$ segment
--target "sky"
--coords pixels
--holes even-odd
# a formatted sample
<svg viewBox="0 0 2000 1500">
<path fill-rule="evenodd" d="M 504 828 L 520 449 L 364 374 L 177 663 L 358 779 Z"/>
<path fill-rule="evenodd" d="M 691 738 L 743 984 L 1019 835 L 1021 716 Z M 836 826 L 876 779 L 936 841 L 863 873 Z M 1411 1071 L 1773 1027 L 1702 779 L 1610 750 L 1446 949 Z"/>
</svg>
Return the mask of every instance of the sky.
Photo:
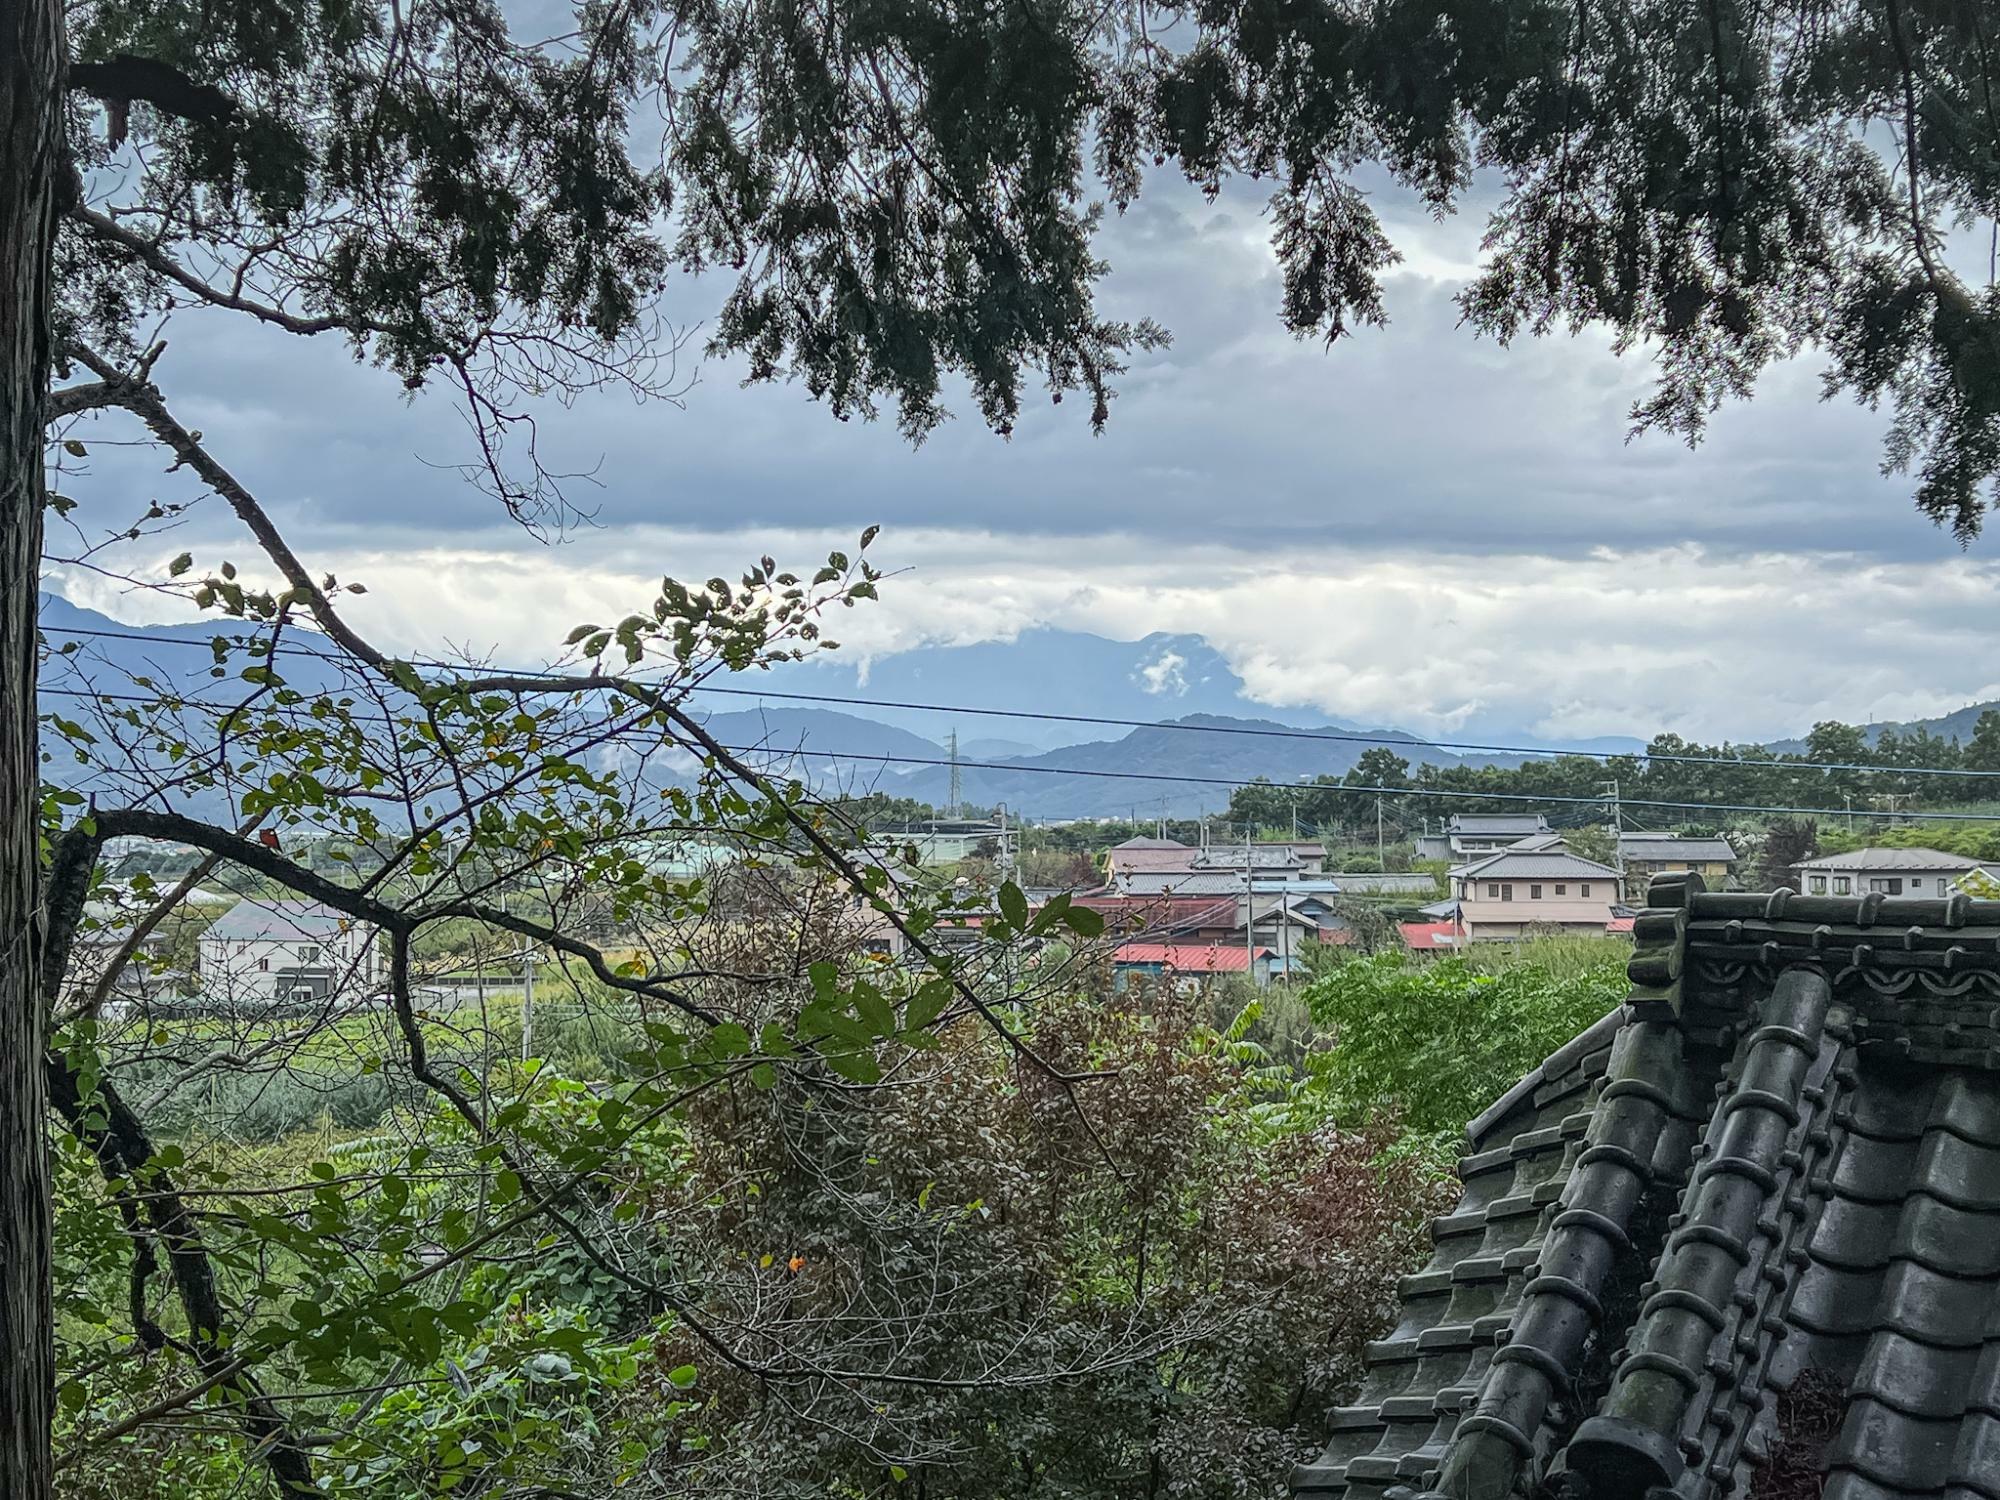
<svg viewBox="0 0 2000 1500">
<path fill-rule="evenodd" d="M 1453 297 L 1478 263 L 1478 213 L 1435 223 L 1391 191 L 1375 200 L 1407 260 L 1387 278 L 1389 325 L 1328 347 L 1284 333 L 1279 281 L 1259 200 L 1161 185 L 1103 233 L 1105 312 L 1158 318 L 1174 335 L 1170 350 L 1134 357 L 1103 435 L 1090 434 L 1084 401 L 1031 402 L 1010 440 L 988 432 L 970 407 L 915 449 L 889 423 L 838 422 L 794 384 L 743 386 L 738 364 L 684 354 L 678 403 L 603 394 L 542 411 L 542 448 L 553 467 L 594 473 L 570 488 L 595 517 L 556 541 L 527 534 L 456 473 L 471 439 L 443 391 L 407 398 L 397 381 L 328 340 L 308 344 L 226 315 L 179 315 L 157 375 L 179 413 L 270 509 L 310 566 L 368 586 L 349 611 L 382 641 L 415 654 L 457 645 L 513 662 L 546 660 L 572 625 L 645 607 L 663 574 L 701 579 L 764 555 L 806 566 L 879 524 L 872 557 L 895 574 L 843 630 L 843 653 L 867 661 L 925 644 L 1002 640 L 1038 625 L 1132 640 L 1159 631 L 1204 635 L 1243 679 L 1252 702 L 1433 733 L 1765 739 L 1798 733 L 1819 719 L 1914 718 L 2000 696 L 2000 537 L 1963 551 L 1912 508 L 1910 481 L 1878 472 L 1885 415 L 1821 399 L 1815 354 L 1768 373 L 1753 403 L 1725 407 L 1696 451 L 1663 434 L 1626 441 L 1628 409 L 1650 386 L 1644 351 L 1615 356 L 1597 334 L 1499 345 L 1458 327 Z M 146 502 L 196 493 L 143 449 L 96 444 L 73 485 L 102 526 Z M 147 541 L 155 566 L 188 547 L 201 565 L 255 559 L 227 511 L 210 499 L 177 532 Z M 172 617 L 162 599 L 68 568 L 46 582 L 75 601 L 136 622 Z M 684 278 L 668 304 L 697 352 L 723 286 Z"/>
</svg>

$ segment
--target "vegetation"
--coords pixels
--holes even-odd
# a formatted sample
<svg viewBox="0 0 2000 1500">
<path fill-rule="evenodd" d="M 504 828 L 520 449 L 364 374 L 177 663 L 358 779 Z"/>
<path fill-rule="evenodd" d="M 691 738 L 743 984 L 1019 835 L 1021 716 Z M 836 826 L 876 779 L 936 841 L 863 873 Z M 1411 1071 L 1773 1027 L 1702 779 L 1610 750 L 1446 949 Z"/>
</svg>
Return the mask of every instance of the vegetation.
<svg viewBox="0 0 2000 1500">
<path fill-rule="evenodd" d="M 1336 1118 L 1357 1121 L 1390 1103 L 1410 1129 L 1448 1138 L 1551 1052 L 1623 1000 L 1627 991 L 1623 963 L 1629 947 L 1605 940 L 1557 939 L 1506 954 L 1475 949 L 1473 957 L 1447 955 L 1416 966 L 1395 953 L 1356 957 L 1318 975 L 1303 994 L 1314 1021 L 1332 1033 L 1333 1045 L 1311 1063 Z"/>
<path fill-rule="evenodd" d="M 656 397 L 681 387 L 658 301 L 675 268 L 734 278 L 712 335 L 759 379 L 794 378 L 842 418 L 889 409 L 913 438 L 934 428 L 955 381 L 996 431 L 1013 428 L 1032 377 L 1103 425 L 1121 368 L 1165 332 L 1096 308 L 1098 198 L 1123 209 L 1159 167 L 1212 192 L 1239 176 L 1267 182 L 1287 325 L 1331 339 L 1385 318 L 1378 277 L 1396 253 L 1359 185 L 1366 163 L 1445 212 L 1487 167 L 1505 182 L 1465 320 L 1495 338 L 1593 323 L 1654 350 L 1662 384 L 1634 419 L 1691 436 L 1770 361 L 1818 340 L 1833 388 L 1892 407 L 1887 459 L 1916 473 L 1918 506 L 1964 538 L 1978 532 L 2000 462 L 2000 302 L 1950 269 L 1938 225 L 1991 213 L 1998 173 L 1981 7 L 1919 3 L 1821 10 L 1493 3 L 1346 8 L 1017 6 L 593 6 L 519 37 L 486 0 L 192 6 L 6 0 L 0 16 L 0 697 L 0 1409 L 0 1494 L 289 1495 L 678 1490 L 750 1453 L 817 1492 L 885 1493 L 965 1453 L 943 1491 L 1008 1480 L 1236 1495 L 1273 1474 L 1308 1394 L 1329 1386 L 1416 1202 L 1361 1134 L 1375 1088 L 1433 1131 L 1600 998 L 1586 981 L 1417 974 L 1372 957 L 1323 978 L 1332 1136 L 1311 1092 L 1247 1102 L 1242 1038 L 1160 1018 L 1033 1011 L 1070 993 L 1068 965 L 1027 966 L 1092 926 L 1005 883 L 971 962 L 938 951 L 934 912 L 856 856 L 861 829 L 716 745 L 684 703 L 699 680 L 813 652 L 880 580 L 862 545 L 795 572 L 759 557 L 736 579 L 674 580 L 579 628 L 531 674 L 393 657 L 341 610 L 367 584 L 312 568 L 173 395 L 167 324 L 187 307 L 295 338 L 333 337 L 410 390 L 442 385 L 468 420 L 467 477 L 528 527 L 557 532 L 577 515 L 539 442 L 546 406 L 604 386 Z M 373 1032 L 324 1014 L 210 1049 L 115 1027 L 77 939 L 120 966 L 155 917 L 215 870 L 318 901 L 383 933 L 390 1005 Z M 415 969 L 477 934 L 505 934 L 631 1015 L 617 1052 L 573 1076 L 494 1059 L 494 1032 L 426 1014 Z M 37 643 L 36 580 L 62 562 L 178 598 L 230 624 L 203 688 L 107 675 L 86 651 Z M 1818 734 L 1802 763 L 1745 751 L 1703 793 L 1759 802 L 1843 788 L 1831 761 L 1948 752 Z M 1558 760 L 1506 772 L 1412 772 L 1406 817 L 1479 806 L 1428 792 L 1571 791 L 1608 771 Z M 141 912 L 91 917 L 111 839 L 190 847 Z M 950 1290 L 956 1326 L 1018 1328 L 1025 1375 L 894 1311 L 922 1284 Z M 145 506 L 91 480 L 91 444 L 149 442 L 175 477 Z M 1367 1017 L 1405 985 L 1458 1026 L 1369 1062 Z M 165 536 L 208 496 L 241 522 L 255 560 L 173 551 Z M 719 840 L 768 881 L 735 887 L 652 868 L 665 842 Z M 986 1080 L 991 1169 L 946 1163 L 960 1071 Z M 347 1049 L 314 1118 L 256 1082 Z M 1662 758 L 1610 768 L 1630 796 L 1688 797 L 1698 784 Z M 853 954 L 863 922 L 900 926 L 912 966 L 877 970 Z M 1301 1374 L 1290 1327 L 1331 1343 L 1324 1370 Z M 43 712 L 35 685 L 60 660 L 71 700 Z M 1092 1410 L 1061 1379 L 1084 1368 L 1116 1403 Z M 975 1029 L 991 1055 L 932 1076 Z M 960 1288 L 950 1255 L 1004 1257 Z M 1149 1067 L 1170 1098 L 1120 1102 Z M 673 1240 L 699 1222 L 718 1261 Z M 1914 776 L 1895 795 L 1965 795 Z M 1308 1298 L 1345 1286 L 1343 1322 Z M 849 1175 L 779 1181 L 818 1159 Z"/>
<path fill-rule="evenodd" d="M 1988 753 L 2000 744 L 2000 713 L 1988 710 L 1966 743 L 1925 732 L 1871 731 L 1831 721 L 1817 724 L 1799 751 L 1774 752 L 1759 746 L 1693 743 L 1671 733 L 1655 736 L 1642 756 L 1554 756 L 1509 767 L 1408 764 L 1377 746 L 1371 768 L 1295 786 L 1259 783 L 1234 792 L 1227 816 L 1268 826 L 1286 825 L 1295 807 L 1303 827 L 1372 830 L 1379 799 L 1399 836 L 1427 821 L 1435 823 L 1460 813 L 1552 810 L 1550 822 L 1567 830 L 1601 822 L 1612 805 L 1611 784 L 1617 784 L 1617 801 L 1638 821 L 1705 834 L 1760 827 L 1783 818 L 1756 809 L 1825 808 L 1848 812 L 1875 835 L 1897 824 L 1881 814 L 1917 808 L 1944 809 L 1992 796 L 2000 761 Z M 1398 790 L 1385 799 L 1363 789 L 1379 785 Z"/>
</svg>

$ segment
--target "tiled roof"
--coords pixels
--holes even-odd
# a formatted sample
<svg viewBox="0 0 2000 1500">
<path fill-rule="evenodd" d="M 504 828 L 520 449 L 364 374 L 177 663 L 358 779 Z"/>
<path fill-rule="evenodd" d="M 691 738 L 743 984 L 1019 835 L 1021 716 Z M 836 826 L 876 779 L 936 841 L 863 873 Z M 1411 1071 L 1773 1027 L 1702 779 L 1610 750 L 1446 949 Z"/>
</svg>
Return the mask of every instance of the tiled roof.
<svg viewBox="0 0 2000 1500">
<path fill-rule="evenodd" d="M 1249 852 L 1249 861 L 1254 868 L 1294 868 L 1303 862 L 1303 856 L 1291 844 L 1253 846 Z M 1242 846 L 1216 845 L 1197 852 L 1192 865 L 1196 868 L 1244 868 L 1245 852 Z"/>
<path fill-rule="evenodd" d="M 1233 928 L 1237 920 L 1237 901 L 1234 896 L 1185 898 L 1163 895 L 1125 895 L 1089 894 L 1072 897 L 1072 905 L 1099 911 L 1113 931 L 1173 933 L 1207 927 Z"/>
<path fill-rule="evenodd" d="M 1132 942 L 1120 945 L 1113 953 L 1114 963 L 1141 966 L 1153 966 L 1179 973 L 1197 973 L 1246 972 L 1249 967 L 1249 952 L 1240 944 L 1219 945 L 1169 944 Z M 1257 949 L 1258 956 L 1268 956 L 1271 950 L 1261 947 Z"/>
<path fill-rule="evenodd" d="M 1500 879 L 1576 878 L 1586 880 L 1599 878 L 1617 880 L 1620 873 L 1609 867 L 1567 852 L 1519 852 L 1506 849 L 1454 870 L 1451 874 L 1487 880 Z"/>
<path fill-rule="evenodd" d="M 1840 854 L 1818 857 L 1800 862 L 1790 867 L 1799 870 L 1921 870 L 1962 871 L 1974 868 L 1979 862 L 1970 858 L 1927 848 L 1897 848 L 1873 847 Z"/>
<path fill-rule="evenodd" d="M 1461 814 L 1452 816 L 1449 821 L 1449 831 L 1456 834 L 1495 835 L 1517 832 L 1524 836 L 1546 831 L 1547 821 L 1545 816 L 1537 814 Z"/>
<path fill-rule="evenodd" d="M 1113 846 L 1113 851 L 1156 850 L 1171 850 L 1193 852 L 1191 847 L 1173 840 L 1145 837 L 1133 837 Z"/>
<path fill-rule="evenodd" d="M 1618 851 L 1624 859 L 1651 862 L 1678 861 L 1732 863 L 1738 856 L 1726 840 L 1717 838 L 1669 837 L 1621 834 L 1618 840 Z"/>
<path fill-rule="evenodd" d="M 1120 881 L 1121 890 L 1131 894 L 1164 894 L 1170 892 L 1187 896 L 1241 893 L 1246 885 L 1241 867 L 1234 871 L 1141 871 Z M 1334 895 L 1340 892 L 1339 882 L 1328 877 L 1275 872 L 1255 874 L 1255 891 L 1259 895 L 1285 893 Z"/>
<path fill-rule="evenodd" d="M 1632 998 L 1556 1053 L 1469 1126 L 1460 1206 L 1435 1222 L 1432 1260 L 1402 1282 L 1399 1324 L 1370 1347 L 1362 1389 L 1332 1414 L 1325 1452 L 1293 1473 L 1296 1492 L 1320 1500 L 1558 1495 L 1576 1500 L 1704 1500 L 1763 1495 L 1845 1500 L 1990 1500 L 2000 1493 L 2000 945 L 2000 903 L 1704 894 L 1698 879 L 1668 877 L 1636 924 Z"/>
<path fill-rule="evenodd" d="M 1538 812 L 1453 812 L 1450 828 L 1454 834 L 1509 834 L 1517 829 L 1524 834 L 1539 834 L 1548 828 L 1548 819 Z"/>
<path fill-rule="evenodd" d="M 1169 848 L 1156 848 L 1148 847 L 1133 849 L 1120 846 L 1110 851 L 1109 864 L 1118 871 L 1126 873 L 1140 871 L 1186 871 L 1192 868 L 1198 850 L 1183 847 Z"/>
</svg>

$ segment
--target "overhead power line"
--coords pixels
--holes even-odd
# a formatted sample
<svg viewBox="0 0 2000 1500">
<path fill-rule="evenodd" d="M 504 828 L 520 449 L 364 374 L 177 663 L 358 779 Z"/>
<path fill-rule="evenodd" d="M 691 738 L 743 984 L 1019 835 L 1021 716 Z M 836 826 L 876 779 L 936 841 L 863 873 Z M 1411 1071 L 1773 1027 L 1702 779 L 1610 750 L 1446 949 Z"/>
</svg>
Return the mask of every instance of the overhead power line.
<svg viewBox="0 0 2000 1500">
<path fill-rule="evenodd" d="M 1738 803 L 1693 802 L 1621 797 L 1622 806 L 1743 813 L 1757 813 L 1839 817 L 1898 818 L 1919 821 L 2000 822 L 2000 813 L 1948 813 L 1919 810 L 1893 811 Z M 961 760 L 955 763 L 965 769 L 1197 785 L 1236 789 L 1286 787 L 1285 783 L 1177 774 L 1044 766 Z M 1602 807 L 1607 799 L 1595 796 L 1450 790 L 1432 788 L 1332 784 L 1300 789 L 1329 793 L 1535 803 Z M 724 746 L 730 753 L 804 757 L 841 761 L 936 767 L 948 767 L 954 763 L 945 759 L 796 749 L 778 751 L 769 746 L 755 748 Z"/>
<path fill-rule="evenodd" d="M 1607 799 L 1597 796 L 1343 784 L 1297 785 L 1262 780 L 973 760 L 787 748 L 770 745 L 723 745 L 728 753 L 777 759 L 802 758 L 844 762 L 952 769 L 1203 786 L 1236 790 L 1265 789 L 1450 800 L 1493 801 L 1539 805 L 1602 807 Z M 1923 822 L 2000 822 L 2000 813 L 1955 813 L 1917 809 L 1891 810 L 1691 801 L 1623 797 L 1621 806 L 1669 810 L 1811 816 L 1883 818 Z M 43 689 L 58 696 L 117 701 L 153 702 L 140 695 L 99 694 L 86 689 Z M 237 705 L 181 699 L 188 706 L 231 709 Z"/>
<path fill-rule="evenodd" d="M 1668 753 L 1622 752 L 1413 738 L 1405 734 L 1200 724 L 903 700 L 855 698 L 839 695 L 697 684 L 688 689 L 693 693 L 839 706 L 962 715 L 1015 720 L 1246 737 L 1362 744 L 1471 753 L 1519 755 L 1541 761 L 1570 757 L 1606 762 L 1624 760 L 1738 768 L 1765 766 L 1788 770 L 2000 779 L 2000 770 L 1862 763 Z M 575 676 L 574 672 L 527 668 L 476 667 L 429 658 L 409 658 L 410 665 L 442 670 L 557 679 Z M 73 627 L 56 633 L 74 637 L 117 639 L 210 650 L 209 642 L 128 632 Z M 277 645 L 276 654 L 305 656 L 325 660 L 347 660 L 343 655 L 293 643 Z"/>
</svg>

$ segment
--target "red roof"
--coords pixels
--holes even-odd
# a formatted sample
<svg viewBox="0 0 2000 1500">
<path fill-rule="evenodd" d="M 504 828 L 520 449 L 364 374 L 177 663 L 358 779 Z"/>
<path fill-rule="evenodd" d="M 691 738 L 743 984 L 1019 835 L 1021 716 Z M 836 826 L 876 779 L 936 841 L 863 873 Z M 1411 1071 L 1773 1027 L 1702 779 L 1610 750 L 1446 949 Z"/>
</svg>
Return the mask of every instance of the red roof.
<svg viewBox="0 0 2000 1500">
<path fill-rule="evenodd" d="M 1132 942 L 1123 944 L 1114 953 L 1114 963 L 1160 967 L 1172 972 L 1189 973 L 1246 972 L 1249 967 L 1249 954 L 1242 945 L 1211 945 L 1169 944 Z M 1270 948 L 1258 948 L 1259 956 L 1269 956 Z"/>
<path fill-rule="evenodd" d="M 1606 922 L 1606 934 L 1631 934 L 1634 929 L 1634 917 L 1618 917 L 1614 916 Z"/>
<path fill-rule="evenodd" d="M 1461 948 L 1464 944 L 1464 937 L 1452 922 L 1404 923 L 1399 925 L 1404 945 L 1412 951 L 1423 951 Z"/>
</svg>

